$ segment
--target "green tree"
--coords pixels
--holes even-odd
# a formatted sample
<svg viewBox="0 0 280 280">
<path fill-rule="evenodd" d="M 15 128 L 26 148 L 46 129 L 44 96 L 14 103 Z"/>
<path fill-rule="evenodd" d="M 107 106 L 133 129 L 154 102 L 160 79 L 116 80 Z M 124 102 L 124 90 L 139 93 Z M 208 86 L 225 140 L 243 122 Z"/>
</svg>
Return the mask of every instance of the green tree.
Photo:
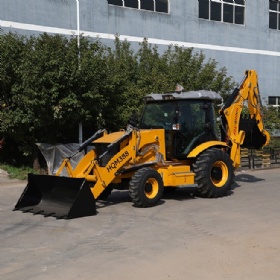
<svg viewBox="0 0 280 280">
<path fill-rule="evenodd" d="M 162 93 L 168 91 L 167 89 L 170 88 L 169 66 L 167 64 L 167 56 L 164 54 L 160 55 L 157 47 L 149 44 L 147 39 L 144 39 L 142 43 L 140 44 L 140 48 L 136 54 L 137 59 L 138 63 L 137 68 L 137 86 L 142 92 L 142 97 L 152 92 Z M 171 86 L 174 91 L 174 84 Z"/>
<path fill-rule="evenodd" d="M 227 76 L 226 68 L 217 69 L 218 62 L 210 58 L 206 63 L 205 60 L 205 55 L 201 52 L 196 52 L 191 48 L 184 48 L 176 46 L 170 46 L 163 56 L 164 56 L 168 63 L 169 80 L 169 84 L 174 87 L 178 83 L 182 85 L 186 91 L 193 90 L 202 90 L 200 89 L 212 90 L 220 93 L 224 96 L 227 96 L 232 89 L 234 85 L 232 78 Z"/>
<path fill-rule="evenodd" d="M 22 83 L 22 78 L 19 69 L 21 64 L 24 60 L 24 53 L 27 47 L 26 45 L 27 39 L 26 37 L 10 33 L 5 35 L 0 35 L 0 91 L 0 103 L 1 137 L 5 138 L 5 148 L 9 148 L 1 150 L 1 156 L 5 158 L 5 157 L 14 161 L 14 157 L 20 156 L 19 155 L 17 142 L 21 142 L 20 130 L 23 130 L 27 134 L 28 132 L 21 128 L 20 123 L 22 123 L 26 120 L 17 109 L 17 104 L 19 103 L 17 89 Z M 17 141 L 17 132 L 19 132 L 19 138 Z"/>
<path fill-rule="evenodd" d="M 122 42 L 118 37 L 116 37 L 114 50 L 110 50 L 108 53 L 106 68 L 108 72 L 108 80 L 106 86 L 106 98 L 108 106 L 104 107 L 103 111 L 106 127 L 110 130 L 117 130 L 125 126 L 132 111 L 135 103 L 139 100 L 135 85 L 137 81 L 136 77 L 137 61 L 129 42 L 125 41 Z"/>
<path fill-rule="evenodd" d="M 85 127 L 93 132 L 100 128 L 104 127 L 105 123 L 105 117 L 103 112 L 109 105 L 109 101 L 108 94 L 110 94 L 110 69 L 107 62 L 110 51 L 107 47 L 103 45 L 97 40 L 92 42 L 85 38 L 81 38 L 80 43 L 80 58 L 78 64 L 78 69 L 76 72 L 76 79 L 75 88 L 73 88 L 78 98 L 81 105 L 78 112 L 77 122 L 78 121 L 82 122 Z M 71 42 L 76 45 L 76 41 L 72 40 Z"/>
<path fill-rule="evenodd" d="M 80 104 L 76 97 L 75 88 L 75 83 L 77 67 L 77 61 L 75 53 L 71 48 L 67 48 L 68 40 L 59 36 L 51 36 L 44 34 L 37 38 L 33 37 L 24 40 L 24 47 L 18 52 L 22 58 L 17 65 L 14 77 L 18 79 L 13 82 L 10 90 L 6 93 L 9 97 L 8 110 L 5 110 L 2 118 L 2 133 L 7 134 L 15 139 L 19 142 L 19 147 L 23 149 L 25 154 L 32 152 L 34 143 L 40 141 L 44 138 L 47 142 L 53 142 L 63 136 L 63 131 L 69 127 L 68 123 L 70 113 L 74 123 L 78 115 L 77 112 Z M 13 60 L 7 59 L 8 63 L 13 63 Z M 20 39 L 17 44 L 20 45 Z"/>
<path fill-rule="evenodd" d="M 278 137 L 275 137 L 275 135 L 279 135 L 280 129 L 279 109 L 275 107 L 269 106 L 268 105 L 263 107 L 263 113 L 264 117 L 265 129 L 269 131 L 271 137 L 270 146 L 273 147 L 278 146 L 280 145 L 280 141 Z"/>
<path fill-rule="evenodd" d="M 204 53 L 176 46 L 170 46 L 160 54 L 157 47 L 150 45 L 147 39 L 143 40 L 137 51 L 133 50 L 129 42 L 123 41 L 116 37 L 114 49 L 110 49 L 98 40 L 92 40 L 81 37 L 80 47 L 78 51 L 76 38 L 68 38 L 63 36 L 43 34 L 37 37 L 24 37 L 12 33 L 0 36 L 0 52 L 1 56 L 0 79 L 1 92 L 0 97 L 1 136 L 7 138 L 6 145 L 18 149 L 20 153 L 32 159 L 36 156 L 35 142 L 46 142 L 53 143 L 78 141 L 78 124 L 82 121 L 88 137 L 100 128 L 106 128 L 110 131 L 117 130 L 124 127 L 133 111 L 140 111 L 143 104 L 143 97 L 152 92 L 162 93 L 173 91 L 177 83 L 182 84 L 186 90 L 208 89 L 220 92 L 225 96 L 233 87 L 234 83 L 227 73 L 225 68 L 217 69 L 217 62 L 210 59 L 206 63 Z M 12 153 L 8 153 L 7 157 L 11 157 Z"/>
<path fill-rule="evenodd" d="M 78 141 L 78 122 L 91 123 L 97 119 L 102 101 L 102 82 L 107 71 L 102 66 L 104 62 L 103 48 L 99 42 L 90 43 L 85 39 L 81 41 L 81 48 L 82 58 L 79 62 L 76 39 L 70 39 L 60 36 L 51 36 L 46 34 L 36 37 L 25 38 L 10 34 L 3 38 L 7 41 L 0 45 L 4 48 L 5 61 L 7 62 L 5 71 L 1 71 L 1 81 L 3 90 L 1 94 L 1 101 L 6 107 L 1 110 L 1 132 L 5 137 L 13 139 L 23 154 L 34 156 L 35 142 L 47 142 L 51 143 Z M 12 56 L 16 52 L 16 57 Z"/>
</svg>

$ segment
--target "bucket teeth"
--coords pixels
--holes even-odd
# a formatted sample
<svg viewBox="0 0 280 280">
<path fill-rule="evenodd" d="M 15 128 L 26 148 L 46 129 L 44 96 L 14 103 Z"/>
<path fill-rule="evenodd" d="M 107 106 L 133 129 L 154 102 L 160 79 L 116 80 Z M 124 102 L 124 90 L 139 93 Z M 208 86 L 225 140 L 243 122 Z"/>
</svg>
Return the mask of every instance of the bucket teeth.
<svg viewBox="0 0 280 280">
<path fill-rule="evenodd" d="M 47 217 L 54 216 L 55 218 L 55 213 L 53 212 L 46 214 L 43 216 Z"/>
<path fill-rule="evenodd" d="M 33 208 L 28 208 L 30 209 L 25 209 L 21 210 L 24 212 L 22 213 L 28 213 L 32 212 Z M 18 210 L 17 208 L 16 210 Z"/>
</svg>

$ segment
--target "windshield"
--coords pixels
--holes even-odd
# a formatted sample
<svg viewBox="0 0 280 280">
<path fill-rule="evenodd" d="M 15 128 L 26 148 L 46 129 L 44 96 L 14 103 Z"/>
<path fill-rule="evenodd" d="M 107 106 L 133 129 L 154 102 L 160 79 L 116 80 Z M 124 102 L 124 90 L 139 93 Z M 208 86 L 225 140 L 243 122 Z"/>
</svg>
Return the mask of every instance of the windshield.
<svg viewBox="0 0 280 280">
<path fill-rule="evenodd" d="M 149 128 L 163 128 L 167 130 L 190 130 L 193 128 L 198 129 L 203 127 L 206 122 L 212 122 L 206 119 L 206 111 L 204 107 L 205 101 L 203 100 L 174 100 L 176 101 L 162 102 L 155 102 L 147 103 L 144 109 L 142 117 L 140 123 L 140 128 L 146 129 Z"/>
</svg>

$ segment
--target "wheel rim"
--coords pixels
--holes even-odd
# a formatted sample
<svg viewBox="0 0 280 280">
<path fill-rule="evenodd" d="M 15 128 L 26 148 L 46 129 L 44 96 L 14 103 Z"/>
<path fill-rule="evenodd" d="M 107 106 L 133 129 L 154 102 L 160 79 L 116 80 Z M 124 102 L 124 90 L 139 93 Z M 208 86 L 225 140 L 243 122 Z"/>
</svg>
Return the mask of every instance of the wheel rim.
<svg viewBox="0 0 280 280">
<path fill-rule="evenodd" d="M 146 182 L 144 191 L 147 198 L 151 199 L 155 198 L 159 191 L 159 186 L 157 180 L 153 178 L 149 178 Z"/>
<path fill-rule="evenodd" d="M 218 188 L 219 188 L 223 187 L 226 183 L 228 179 L 228 175 L 229 173 L 227 165 L 222 161 L 218 161 L 214 163 L 211 170 L 211 180 L 214 185 Z"/>
</svg>

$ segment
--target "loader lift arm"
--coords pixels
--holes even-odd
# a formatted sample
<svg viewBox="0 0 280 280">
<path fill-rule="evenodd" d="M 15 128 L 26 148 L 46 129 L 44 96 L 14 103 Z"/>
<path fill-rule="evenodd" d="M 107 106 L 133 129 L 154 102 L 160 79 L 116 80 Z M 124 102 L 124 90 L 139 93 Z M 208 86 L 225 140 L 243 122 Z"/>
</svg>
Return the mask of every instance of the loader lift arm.
<svg viewBox="0 0 280 280">
<path fill-rule="evenodd" d="M 243 79 L 238 88 L 235 88 L 231 96 L 220 110 L 221 122 L 221 127 L 222 141 L 226 142 L 231 147 L 230 156 L 233 162 L 233 166 L 236 168 L 240 166 L 241 151 L 241 147 L 248 148 L 259 149 L 269 144 L 270 136 L 264 127 L 262 107 L 258 83 L 258 77 L 255 70 L 247 70 Z M 247 104 L 248 114 L 244 115 L 242 114 Z"/>
<path fill-rule="evenodd" d="M 160 164 L 163 159 L 164 149 L 162 142 L 164 138 L 164 129 L 159 129 L 152 133 L 149 131 L 140 131 L 129 125 L 126 130 L 108 135 L 106 130 L 100 130 L 82 144 L 80 146 L 77 152 L 82 150 L 91 143 L 95 146 L 101 145 L 103 148 L 98 152 L 96 147 L 91 150 L 83 157 L 75 168 L 71 167 L 70 157 L 64 159 L 60 167 L 54 176 L 44 175 L 29 174 L 28 180 L 28 184 L 14 209 L 28 212 L 61 218 L 70 219 L 88 215 L 92 215 L 96 213 L 95 202 L 104 191 L 112 183 L 120 183 L 122 174 L 128 174 L 142 168 L 155 165 Z M 68 172 L 68 177 L 65 177 L 61 174 L 64 169 Z M 108 138 L 111 142 L 107 142 Z"/>
</svg>

